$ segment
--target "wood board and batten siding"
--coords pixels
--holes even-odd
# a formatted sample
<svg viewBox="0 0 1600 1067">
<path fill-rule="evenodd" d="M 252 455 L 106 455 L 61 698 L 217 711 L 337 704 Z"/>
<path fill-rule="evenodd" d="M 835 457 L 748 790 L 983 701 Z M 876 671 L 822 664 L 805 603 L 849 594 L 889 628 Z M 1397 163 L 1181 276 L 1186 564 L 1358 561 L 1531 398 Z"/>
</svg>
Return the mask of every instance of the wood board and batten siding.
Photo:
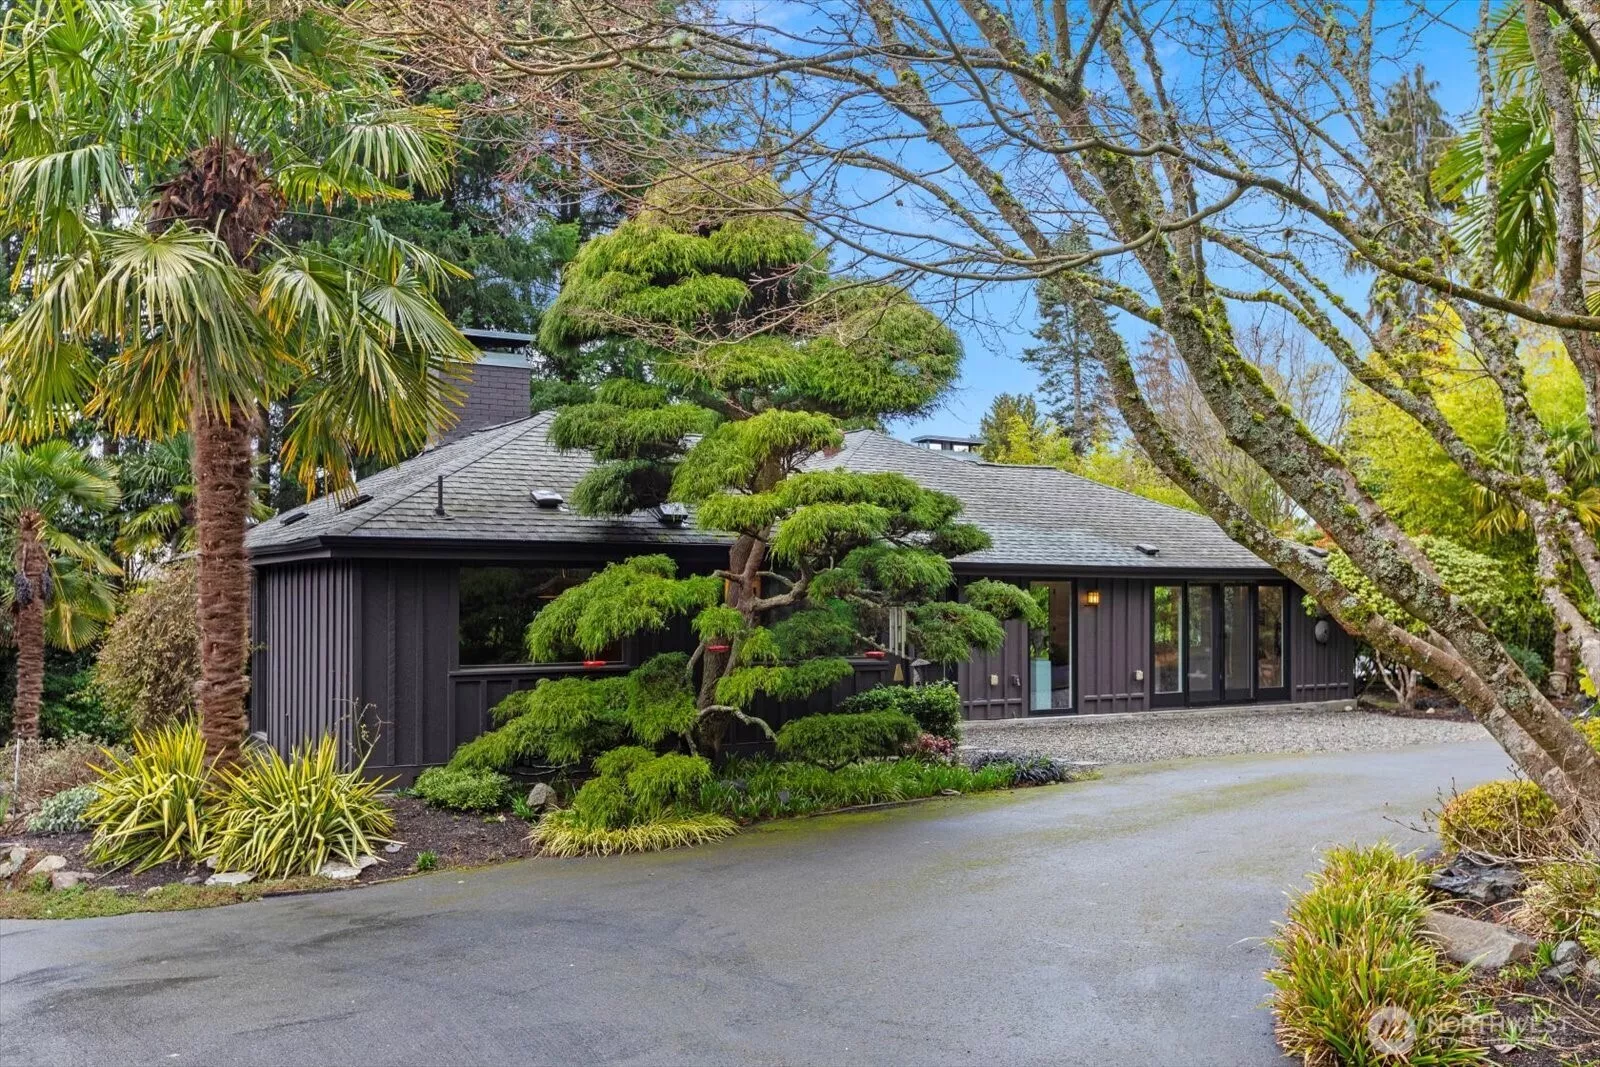
<svg viewBox="0 0 1600 1067">
<path fill-rule="evenodd" d="M 337 737 L 347 758 L 354 750 L 360 685 L 357 675 L 360 658 L 362 564 L 352 561 L 312 561 L 256 570 L 252 584 L 251 729 L 266 732 L 272 744 L 284 753 L 329 733 Z"/>
<path fill-rule="evenodd" d="M 971 658 L 957 669 L 957 683 L 966 719 L 999 719 L 1024 717 L 1027 713 L 1029 637 L 1026 624 L 1020 620 L 1007 620 L 1004 625 L 1006 635 L 1003 644 L 994 651 L 975 650 Z"/>
<path fill-rule="evenodd" d="M 1289 640 L 1289 667 L 1292 697 L 1295 702 L 1317 702 L 1353 698 L 1354 640 L 1327 616 L 1314 617 L 1307 614 L 1299 604 L 1304 593 L 1290 586 L 1291 602 L 1287 613 L 1291 621 Z M 1326 641 L 1316 640 L 1318 622 L 1325 623 Z"/>
<path fill-rule="evenodd" d="M 1148 708 L 1148 699 L 1151 635 L 1151 583 L 1143 580 L 1115 578 L 1091 578 L 1078 581 L 1075 652 L 1077 663 L 1078 710 L 1085 714 L 1142 711 Z M 1087 595 L 1097 590 L 1101 598 L 1097 606 L 1086 603 Z"/>
</svg>

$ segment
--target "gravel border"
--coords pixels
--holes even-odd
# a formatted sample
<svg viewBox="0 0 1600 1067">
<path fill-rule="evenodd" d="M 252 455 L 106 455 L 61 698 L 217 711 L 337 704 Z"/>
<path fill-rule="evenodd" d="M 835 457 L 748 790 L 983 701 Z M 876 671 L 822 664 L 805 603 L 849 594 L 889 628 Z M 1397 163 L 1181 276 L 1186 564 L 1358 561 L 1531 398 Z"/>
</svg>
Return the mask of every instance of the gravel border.
<svg viewBox="0 0 1600 1067">
<path fill-rule="evenodd" d="M 991 720 L 967 731 L 962 748 L 1013 750 L 1073 762 L 1126 764 L 1255 753 L 1302 753 L 1377 750 L 1413 745 L 1484 740 L 1490 736 L 1479 724 L 1402 718 L 1371 713 L 1315 710 L 1266 713 L 1255 711 L 1160 716 L 1142 720 L 1122 716 L 1112 721 L 1097 721 L 1095 716 L 1051 721 L 1036 719 L 1013 725 Z"/>
</svg>

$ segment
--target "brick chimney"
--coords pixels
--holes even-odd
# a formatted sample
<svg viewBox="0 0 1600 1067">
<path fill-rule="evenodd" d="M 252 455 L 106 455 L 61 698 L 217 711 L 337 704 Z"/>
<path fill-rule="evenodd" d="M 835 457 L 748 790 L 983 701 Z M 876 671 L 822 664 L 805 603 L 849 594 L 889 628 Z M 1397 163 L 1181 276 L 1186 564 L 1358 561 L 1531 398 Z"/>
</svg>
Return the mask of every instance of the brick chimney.
<svg viewBox="0 0 1600 1067">
<path fill-rule="evenodd" d="M 461 332 L 479 348 L 480 356 L 459 386 L 465 394 L 462 403 L 456 406 L 457 420 L 439 436 L 438 443 L 448 443 L 480 429 L 527 417 L 530 412 L 530 394 L 532 371 L 531 355 L 534 338 L 528 334 L 468 328 Z"/>
</svg>

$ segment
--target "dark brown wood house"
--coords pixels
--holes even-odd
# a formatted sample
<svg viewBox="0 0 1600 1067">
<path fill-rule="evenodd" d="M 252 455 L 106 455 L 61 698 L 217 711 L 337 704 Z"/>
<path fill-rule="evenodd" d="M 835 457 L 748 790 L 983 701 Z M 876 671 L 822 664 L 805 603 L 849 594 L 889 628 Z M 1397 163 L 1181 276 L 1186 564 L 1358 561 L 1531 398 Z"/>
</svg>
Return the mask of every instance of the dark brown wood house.
<svg viewBox="0 0 1600 1067">
<path fill-rule="evenodd" d="M 647 551 L 668 553 L 690 568 L 706 569 L 726 562 L 725 540 L 676 517 L 642 513 L 615 520 L 578 516 L 564 503 L 591 463 L 585 454 L 559 452 L 548 442 L 549 413 L 462 434 L 361 483 L 358 493 L 341 502 L 326 498 L 261 523 L 248 538 L 255 573 L 252 726 L 282 748 L 325 731 L 376 739 L 369 767 L 405 776 L 448 759 L 455 746 L 489 726 L 489 709 L 506 695 L 549 676 L 623 671 L 660 649 L 688 641 L 686 627 L 616 648 L 587 663 L 527 663 L 521 635 L 543 602 L 611 560 Z M 1299 590 L 1203 518 L 1051 468 L 989 464 L 971 453 L 920 447 L 873 431 L 858 431 L 816 465 L 901 473 L 962 500 L 966 517 L 990 533 L 993 547 L 954 561 L 959 578 L 994 577 L 1048 589 L 1050 625 L 1042 634 L 1012 622 L 1004 647 L 954 670 L 969 719 L 1137 711 L 1168 707 L 1348 699 L 1352 696 L 1353 644 L 1337 626 L 1306 614 Z M 896 665 L 864 660 L 851 690 L 890 679 Z M 814 698 L 809 710 L 825 707 L 837 693 Z"/>
</svg>

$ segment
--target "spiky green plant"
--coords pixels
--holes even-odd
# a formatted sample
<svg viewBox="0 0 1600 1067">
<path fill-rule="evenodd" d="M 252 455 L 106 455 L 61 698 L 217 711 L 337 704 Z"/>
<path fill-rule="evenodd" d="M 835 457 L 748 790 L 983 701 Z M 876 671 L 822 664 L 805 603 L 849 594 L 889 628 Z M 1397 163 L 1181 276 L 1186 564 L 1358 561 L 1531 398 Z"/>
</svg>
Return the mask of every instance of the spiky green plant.
<svg viewBox="0 0 1600 1067">
<path fill-rule="evenodd" d="M 211 843 L 220 870 L 253 871 L 268 878 L 315 872 L 332 857 L 352 865 L 384 842 L 394 826 L 394 815 L 379 795 L 393 782 L 365 778 L 363 764 L 342 772 L 338 740 L 326 735 L 314 744 L 296 749 L 287 761 L 274 750 L 252 750 L 236 765 L 221 769 L 210 810 L 214 825 Z"/>
<path fill-rule="evenodd" d="M 131 755 L 122 758 L 107 749 L 103 752 L 111 766 L 94 768 L 101 777 L 95 785 L 97 797 L 83 813 L 83 821 L 96 827 L 88 851 L 94 862 L 115 867 L 132 864 L 136 873 L 165 862 L 196 860 L 206 854 L 208 819 L 207 781 L 210 768 L 205 753 L 205 743 L 196 725 L 173 725 L 134 735 Z"/>
</svg>

